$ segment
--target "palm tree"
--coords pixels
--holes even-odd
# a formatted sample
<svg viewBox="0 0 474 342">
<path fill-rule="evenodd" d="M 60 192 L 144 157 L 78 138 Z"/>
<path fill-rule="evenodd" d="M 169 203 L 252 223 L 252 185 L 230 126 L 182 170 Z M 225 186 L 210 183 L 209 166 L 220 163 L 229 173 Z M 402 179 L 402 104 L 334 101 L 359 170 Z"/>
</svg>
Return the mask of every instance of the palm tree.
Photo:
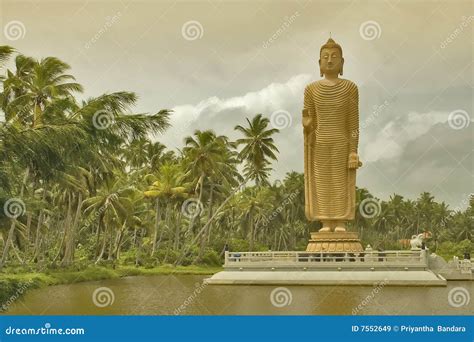
<svg viewBox="0 0 474 342">
<path fill-rule="evenodd" d="M 119 175 L 110 187 L 102 189 L 97 195 L 84 200 L 84 213 L 90 213 L 93 217 L 97 215 L 96 244 L 96 263 L 102 259 L 106 248 L 107 242 L 111 241 L 114 229 L 117 230 L 122 226 L 126 225 L 126 221 L 129 220 L 133 211 L 133 204 L 131 199 L 137 191 L 135 188 L 127 186 L 124 181 Z M 102 234 L 102 241 L 100 249 L 99 244 Z"/>
<path fill-rule="evenodd" d="M 60 192 L 61 195 L 66 203 L 66 214 L 64 222 L 64 229 L 63 238 L 60 245 L 58 255 L 58 257 L 61 252 L 63 256 L 61 263 L 64 266 L 72 264 L 74 260 L 75 246 L 77 231 L 82 211 L 83 199 L 88 195 L 86 183 L 86 179 L 90 176 L 87 170 L 79 167 L 70 171 L 68 174 L 64 174 L 62 179 L 57 186 L 67 191 Z M 73 206 L 75 206 L 75 210 L 73 210 Z"/>
<path fill-rule="evenodd" d="M 74 92 L 83 92 L 82 86 L 75 82 L 75 78 L 71 75 L 66 73 L 70 69 L 69 65 L 54 57 L 48 57 L 40 61 L 35 61 L 31 58 L 20 55 L 16 57 L 17 74 L 9 73 L 8 77 L 5 82 L 4 94 L 4 98 L 7 102 L 6 107 L 8 113 L 8 107 L 21 105 L 33 108 L 32 115 L 28 120 L 32 128 L 42 124 L 42 118 L 46 105 L 54 100 L 70 98 Z M 17 88 L 21 89 L 20 93 Z"/>
<path fill-rule="evenodd" d="M 184 160 L 186 167 L 186 175 L 194 180 L 200 201 L 203 199 L 203 192 L 206 181 L 210 176 L 219 170 L 222 170 L 223 164 L 228 142 L 228 138 L 224 136 L 218 136 L 211 130 L 204 131 L 196 130 L 193 136 L 185 137 L 185 147 L 183 148 Z"/>
<path fill-rule="evenodd" d="M 149 170 L 153 172 L 158 170 L 160 166 L 167 162 L 171 162 L 175 161 L 175 156 L 173 151 L 169 151 L 165 152 L 166 146 L 158 142 L 147 142 L 146 149 L 147 159 Z"/>
<path fill-rule="evenodd" d="M 267 128 L 270 121 L 262 116 L 262 114 L 257 114 L 251 121 L 247 118 L 248 127 L 237 125 L 234 129 L 242 133 L 245 136 L 236 141 L 237 145 L 242 145 L 244 146 L 239 155 L 240 160 L 245 161 L 244 171 L 244 175 L 248 178 L 254 181 L 257 185 L 268 184 L 268 178 L 271 170 L 270 166 L 270 160 L 277 160 L 275 153 L 278 153 L 278 149 L 275 145 L 272 135 L 279 132 L 279 130 L 274 128 L 269 129 Z"/>
<path fill-rule="evenodd" d="M 14 48 L 13 48 L 9 46 L 0 46 L 0 67 L 3 67 L 3 65 L 10 57 L 14 52 L 15 51 Z M 0 76 L 0 81 L 4 82 L 4 77 L 2 76 Z"/>
<path fill-rule="evenodd" d="M 10 124 L 0 127 L 0 153 L 10 155 L 7 159 L 24 166 L 24 180 L 20 185 L 19 194 L 23 196 L 28 177 L 34 176 L 36 185 L 40 178 L 46 179 L 55 174 L 51 165 L 64 170 L 64 159 L 61 155 L 65 148 L 70 147 L 71 136 L 80 139 L 84 136 L 76 129 L 70 126 L 41 125 L 41 117 L 43 113 L 56 113 L 60 101 L 64 99 L 63 108 L 71 108 L 71 102 L 68 98 L 72 91 L 79 91 L 83 89 L 76 83 L 67 83 L 71 76 L 63 73 L 70 67 L 54 58 L 50 58 L 38 63 L 30 58 L 20 55 L 16 59 L 16 74 L 8 70 L 6 78 L 2 78 L 3 88 L 0 96 L 2 107 L 6 120 Z M 17 219 L 14 217 L 2 256 L 1 269 L 8 256 L 8 249 L 13 237 Z M 11 49 L 2 47 L 2 60 L 11 53 Z M 49 104 L 50 110 L 45 112 Z M 65 134 L 70 136 L 66 139 Z"/>
<path fill-rule="evenodd" d="M 144 194 L 146 198 L 150 198 L 155 200 L 155 219 L 154 232 L 152 242 L 151 256 L 153 256 L 161 241 L 163 232 L 164 229 L 161 229 L 160 237 L 157 244 L 160 221 L 162 214 L 160 208 L 160 204 L 162 203 L 166 205 L 165 213 L 166 217 L 165 221 L 169 223 L 169 217 L 174 200 L 187 197 L 186 186 L 189 186 L 184 181 L 184 175 L 179 164 L 165 163 L 160 168 L 157 176 L 150 175 L 146 178 L 154 180 L 152 184 Z M 176 223 L 175 238 L 175 249 L 178 249 L 179 245 L 179 225 Z"/>
<path fill-rule="evenodd" d="M 265 222 L 270 211 L 273 207 L 272 203 L 274 202 L 273 194 L 271 192 L 268 188 L 258 187 L 248 188 L 240 195 L 239 206 L 242 221 L 245 227 L 246 234 L 249 240 L 249 249 L 253 251 L 255 238 L 258 231 L 259 224 Z"/>
<path fill-rule="evenodd" d="M 208 218 L 210 223 L 212 215 L 213 196 L 217 186 L 222 182 L 233 184 L 233 178 L 237 172 L 235 168 L 235 160 L 230 149 L 232 145 L 225 136 L 218 136 L 211 130 L 204 131 L 196 130 L 193 136 L 185 138 L 185 146 L 183 149 L 184 162 L 186 169 L 186 177 L 195 185 L 195 189 L 200 203 L 204 203 L 205 197 L 204 190 L 209 186 L 209 199 Z M 207 240 L 208 228 L 209 224 L 205 224 L 206 229 L 200 234 L 201 238 L 199 258 L 202 256 Z M 191 230 L 194 225 L 195 220 L 199 220 L 202 212 L 198 212 L 197 215 L 192 217 L 190 223 Z"/>
<path fill-rule="evenodd" d="M 148 162 L 147 155 L 147 146 L 149 142 L 145 137 L 140 137 L 142 138 L 132 140 L 124 146 L 122 154 L 124 159 L 125 159 L 127 164 L 131 167 L 132 170 L 137 170 L 141 168 Z"/>
<path fill-rule="evenodd" d="M 468 215 L 466 210 L 464 213 L 460 212 L 455 213 L 452 220 L 452 240 L 459 242 L 465 240 L 473 241 L 474 237 L 474 218 L 472 215 Z"/>
</svg>

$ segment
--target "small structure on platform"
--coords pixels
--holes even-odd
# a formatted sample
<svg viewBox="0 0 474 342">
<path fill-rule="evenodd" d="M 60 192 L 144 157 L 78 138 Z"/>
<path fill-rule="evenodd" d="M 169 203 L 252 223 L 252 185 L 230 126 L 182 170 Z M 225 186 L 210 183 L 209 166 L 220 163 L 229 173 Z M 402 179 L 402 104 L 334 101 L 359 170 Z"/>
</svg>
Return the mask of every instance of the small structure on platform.
<svg viewBox="0 0 474 342">
<path fill-rule="evenodd" d="M 433 253 L 429 257 L 429 266 L 431 270 L 448 280 L 474 280 L 474 260 L 469 258 L 460 259 L 454 255 L 453 259 L 447 262 L 441 257 Z"/>
</svg>

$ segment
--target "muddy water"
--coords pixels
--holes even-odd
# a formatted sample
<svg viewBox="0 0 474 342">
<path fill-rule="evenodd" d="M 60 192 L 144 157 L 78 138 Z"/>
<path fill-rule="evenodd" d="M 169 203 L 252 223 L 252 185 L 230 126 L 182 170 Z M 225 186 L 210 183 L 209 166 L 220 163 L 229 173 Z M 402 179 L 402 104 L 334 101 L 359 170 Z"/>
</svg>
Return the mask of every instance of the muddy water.
<svg viewBox="0 0 474 342">
<path fill-rule="evenodd" d="M 7 314 L 62 315 L 169 315 L 177 314 L 192 315 L 347 315 L 353 314 L 374 315 L 466 315 L 474 312 L 474 298 L 471 299 L 474 287 L 474 282 L 449 282 L 447 287 L 419 287 L 323 286 L 289 286 L 276 290 L 277 286 L 230 286 L 202 285 L 202 281 L 206 276 L 180 275 L 163 275 L 161 276 L 142 276 L 55 286 L 32 290 L 10 306 Z M 451 302 L 449 296 L 451 290 Z"/>
</svg>

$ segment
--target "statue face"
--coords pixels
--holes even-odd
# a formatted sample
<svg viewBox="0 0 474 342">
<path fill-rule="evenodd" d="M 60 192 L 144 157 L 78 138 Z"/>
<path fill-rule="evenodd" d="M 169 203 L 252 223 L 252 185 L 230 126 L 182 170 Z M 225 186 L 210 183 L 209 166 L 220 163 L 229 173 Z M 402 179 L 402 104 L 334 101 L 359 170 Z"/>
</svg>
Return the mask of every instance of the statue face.
<svg viewBox="0 0 474 342">
<path fill-rule="evenodd" d="M 321 53 L 319 62 L 320 68 L 323 74 L 335 75 L 339 74 L 342 68 L 344 61 L 340 52 L 339 48 L 324 48 Z"/>
</svg>

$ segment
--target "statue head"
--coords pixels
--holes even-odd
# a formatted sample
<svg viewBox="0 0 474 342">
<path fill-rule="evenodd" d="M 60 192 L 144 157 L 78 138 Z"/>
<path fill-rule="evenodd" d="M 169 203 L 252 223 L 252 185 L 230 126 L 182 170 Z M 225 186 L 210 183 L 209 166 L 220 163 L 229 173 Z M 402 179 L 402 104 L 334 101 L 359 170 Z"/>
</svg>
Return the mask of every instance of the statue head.
<svg viewBox="0 0 474 342">
<path fill-rule="evenodd" d="M 344 60 L 341 46 L 335 42 L 332 38 L 329 38 L 327 42 L 321 47 L 320 52 L 319 67 L 320 65 L 320 72 L 321 78 L 324 74 L 333 75 L 343 75 L 343 68 Z"/>
</svg>

